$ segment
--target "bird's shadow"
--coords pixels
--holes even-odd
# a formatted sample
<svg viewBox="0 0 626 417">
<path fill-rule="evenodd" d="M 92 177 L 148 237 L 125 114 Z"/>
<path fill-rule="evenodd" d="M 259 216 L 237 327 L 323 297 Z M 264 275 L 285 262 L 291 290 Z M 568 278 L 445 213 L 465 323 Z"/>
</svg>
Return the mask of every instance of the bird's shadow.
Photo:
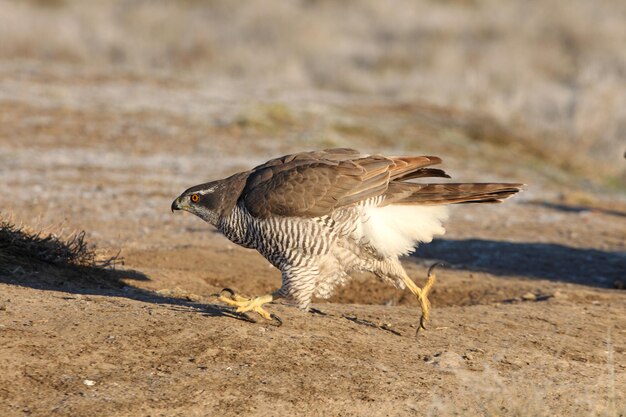
<svg viewBox="0 0 626 417">
<path fill-rule="evenodd" d="M 129 284 L 128 281 L 150 281 L 149 277 L 140 271 L 124 269 L 60 265 L 52 265 L 41 270 L 27 272 L 20 269 L 9 272 L 0 272 L 0 283 L 14 285 L 47 291 L 57 291 L 80 295 L 93 295 L 124 298 L 168 307 L 174 310 L 193 312 L 209 317 L 225 317 L 248 322 L 256 322 L 245 314 L 236 313 L 232 308 L 217 304 L 200 302 L 159 293 Z"/>
<path fill-rule="evenodd" d="M 552 243 L 530 242 L 514 242 L 479 239 L 442 239 L 419 247 L 412 259 L 419 262 L 437 260 L 457 269 L 486 272 L 498 276 L 520 276 L 536 279 L 545 279 L 601 287 L 612 287 L 626 276 L 626 252 L 608 251 L 586 248 L 577 248 Z M 124 298 L 168 307 L 175 310 L 193 312 L 209 317 L 225 317 L 250 322 L 256 322 L 246 315 L 237 313 L 230 307 L 217 304 L 200 302 L 159 293 L 132 285 L 128 281 L 149 281 L 149 277 L 141 271 L 64 265 L 50 265 L 33 271 L 24 271 L 20 267 L 8 272 L 0 272 L 0 283 L 28 287 L 40 290 L 57 291 L 80 295 L 95 295 Z"/>
<path fill-rule="evenodd" d="M 437 260 L 458 269 L 485 272 L 500 276 L 521 276 L 534 279 L 545 279 L 601 287 L 613 287 L 617 281 L 626 277 L 626 252 L 616 251 L 605 251 L 589 248 L 576 248 L 554 243 L 532 242 L 515 242 L 480 239 L 441 239 L 419 247 L 411 259 L 418 260 Z"/>
<path fill-rule="evenodd" d="M 555 203 L 543 201 L 529 201 L 522 204 L 540 207 L 567 213 L 577 213 L 577 214 L 589 212 L 590 213 L 599 213 L 605 215 L 626 218 L 626 212 L 618 210 L 584 205 L 571 205 Z"/>
</svg>

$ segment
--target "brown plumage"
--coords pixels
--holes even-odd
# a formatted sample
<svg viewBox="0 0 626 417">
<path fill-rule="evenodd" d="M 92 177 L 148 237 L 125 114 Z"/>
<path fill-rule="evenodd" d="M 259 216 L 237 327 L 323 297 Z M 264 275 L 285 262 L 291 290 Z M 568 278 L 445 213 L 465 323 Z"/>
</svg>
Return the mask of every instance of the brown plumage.
<svg viewBox="0 0 626 417">
<path fill-rule="evenodd" d="M 449 178 L 445 171 L 431 166 L 441 163 L 441 159 L 434 156 L 391 157 L 361 154 L 356 150 L 341 148 L 292 154 L 271 160 L 248 171 L 238 173 L 228 178 L 199 185 L 187 190 L 172 203 L 172 210 L 183 209 L 195 214 L 215 226 L 231 240 L 246 247 L 256 249 L 282 272 L 283 282 L 279 290 L 270 295 L 253 299 L 233 295 L 219 298 L 242 312 L 254 310 L 267 319 L 271 316 L 260 306 L 277 298 L 289 298 L 303 308 L 307 308 L 313 296 L 329 297 L 336 285 L 347 282 L 349 272 L 369 271 L 401 288 L 408 287 L 419 300 L 422 310 L 422 326 L 428 317 L 429 305 L 427 294 L 434 281 L 434 275 L 430 275 L 425 287 L 419 288 L 408 276 L 397 258 L 412 251 L 418 242 L 431 242 L 433 236 L 445 233 L 442 224 L 447 215 L 444 205 L 463 203 L 496 203 L 520 191 L 521 183 L 417 183 L 410 180 L 429 178 Z"/>
<path fill-rule="evenodd" d="M 332 210 L 384 195 L 382 205 L 397 204 L 442 204 L 499 202 L 519 191 L 522 184 L 493 183 L 435 184 L 421 184 L 405 182 L 412 179 L 431 177 L 450 178 L 443 170 L 426 167 L 441 163 L 441 159 L 435 156 L 391 157 L 362 155 L 356 150 L 342 148 L 294 154 L 271 160 L 251 170 L 241 197 L 250 213 L 257 217 L 266 218 L 272 215 L 310 217 L 317 217 L 329 214 Z"/>
</svg>

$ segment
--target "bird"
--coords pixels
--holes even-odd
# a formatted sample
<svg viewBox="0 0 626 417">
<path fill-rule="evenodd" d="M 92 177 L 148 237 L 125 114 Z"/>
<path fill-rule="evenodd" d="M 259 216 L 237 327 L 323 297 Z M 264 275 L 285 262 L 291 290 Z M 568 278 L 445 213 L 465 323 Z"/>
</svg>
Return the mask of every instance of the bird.
<svg viewBox="0 0 626 417">
<path fill-rule="evenodd" d="M 187 189 L 171 203 L 171 211 L 182 210 L 192 213 L 215 227 L 231 241 L 246 248 L 255 249 L 281 272 L 282 283 L 279 289 L 269 294 L 255 297 L 245 297 L 230 290 L 222 292 L 218 299 L 240 313 L 255 312 L 268 321 L 277 317 L 263 308 L 266 304 L 283 299 L 306 311 L 314 297 L 329 298 L 336 287 L 347 283 L 352 272 L 367 271 L 400 289 L 408 288 L 417 299 L 421 308 L 419 328 L 424 328 L 430 314 L 429 292 L 435 281 L 435 275 L 429 271 L 426 283 L 420 288 L 409 276 L 400 262 L 400 257 L 411 253 L 419 243 L 430 243 L 434 236 L 445 234 L 443 223 L 448 217 L 447 205 L 466 203 L 498 203 L 519 192 L 524 183 L 428 183 L 412 181 L 424 178 L 451 178 L 441 169 L 431 167 L 442 162 L 438 156 L 389 156 L 365 154 L 350 148 L 334 148 L 295 153 L 272 159 L 247 171 L 239 172 L 226 178 L 197 185 Z"/>
</svg>

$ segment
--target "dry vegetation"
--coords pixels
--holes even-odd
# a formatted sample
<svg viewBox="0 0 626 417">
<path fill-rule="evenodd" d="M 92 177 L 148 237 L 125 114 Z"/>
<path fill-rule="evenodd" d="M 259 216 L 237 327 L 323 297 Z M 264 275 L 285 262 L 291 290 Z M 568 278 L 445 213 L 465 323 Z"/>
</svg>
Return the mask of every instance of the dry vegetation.
<svg viewBox="0 0 626 417">
<path fill-rule="evenodd" d="M 0 281 L 20 285 L 27 285 L 37 288 L 55 287 L 68 289 L 91 288 L 108 289 L 124 286 L 113 274 L 115 267 L 123 266 L 123 260 L 118 254 L 110 255 L 102 251 L 96 252 L 94 245 L 89 245 L 86 240 L 84 231 L 64 235 L 62 231 L 55 235 L 49 228 L 45 231 L 36 231 L 28 227 L 19 227 L 7 220 L 1 220 L 0 225 Z"/>
<path fill-rule="evenodd" d="M 89 247 L 85 239 L 85 231 L 68 235 L 65 239 L 53 233 L 29 230 L 17 226 L 6 220 L 1 220 L 0 225 L 0 271 L 7 273 L 12 272 L 19 268 L 29 268 L 34 267 L 39 263 L 47 263 L 62 267 L 88 267 L 105 269 L 123 263 L 117 256 L 105 258 L 98 257 L 95 251 Z"/>
<path fill-rule="evenodd" d="M 362 2 L 295 1 L 271 3 L 255 0 L 237 8 L 228 1 L 157 2 L 121 0 L 90 2 L 66 0 L 10 1 L 0 2 L 0 57 L 6 66 L 38 67 L 37 61 L 63 72 L 89 68 L 101 74 L 122 71 L 138 75 L 148 73 L 199 81 L 213 89 L 242 88 L 252 91 L 282 91 L 327 90 L 404 102 L 424 102 L 487 115 L 515 130 L 534 133 L 518 139 L 533 142 L 532 146 L 559 155 L 562 160 L 581 160 L 600 168 L 605 183 L 616 188 L 624 181 L 623 151 L 626 134 L 626 53 L 625 4 L 620 0 L 531 1 L 527 2 L 399 0 L 390 5 L 373 0 Z"/>
</svg>

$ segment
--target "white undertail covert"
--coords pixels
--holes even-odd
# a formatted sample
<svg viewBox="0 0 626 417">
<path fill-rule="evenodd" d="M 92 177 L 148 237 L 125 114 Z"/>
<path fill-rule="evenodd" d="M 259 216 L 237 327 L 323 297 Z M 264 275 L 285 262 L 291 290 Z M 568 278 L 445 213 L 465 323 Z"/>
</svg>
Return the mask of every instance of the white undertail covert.
<svg viewBox="0 0 626 417">
<path fill-rule="evenodd" d="M 415 247 L 418 243 L 430 243 L 435 235 L 444 235 L 445 230 L 442 224 L 448 217 L 447 206 L 390 205 L 381 207 L 375 207 L 369 206 L 364 209 L 362 220 L 363 224 L 362 228 L 363 238 L 384 257 L 396 257 L 409 254 L 414 251 Z"/>
</svg>

